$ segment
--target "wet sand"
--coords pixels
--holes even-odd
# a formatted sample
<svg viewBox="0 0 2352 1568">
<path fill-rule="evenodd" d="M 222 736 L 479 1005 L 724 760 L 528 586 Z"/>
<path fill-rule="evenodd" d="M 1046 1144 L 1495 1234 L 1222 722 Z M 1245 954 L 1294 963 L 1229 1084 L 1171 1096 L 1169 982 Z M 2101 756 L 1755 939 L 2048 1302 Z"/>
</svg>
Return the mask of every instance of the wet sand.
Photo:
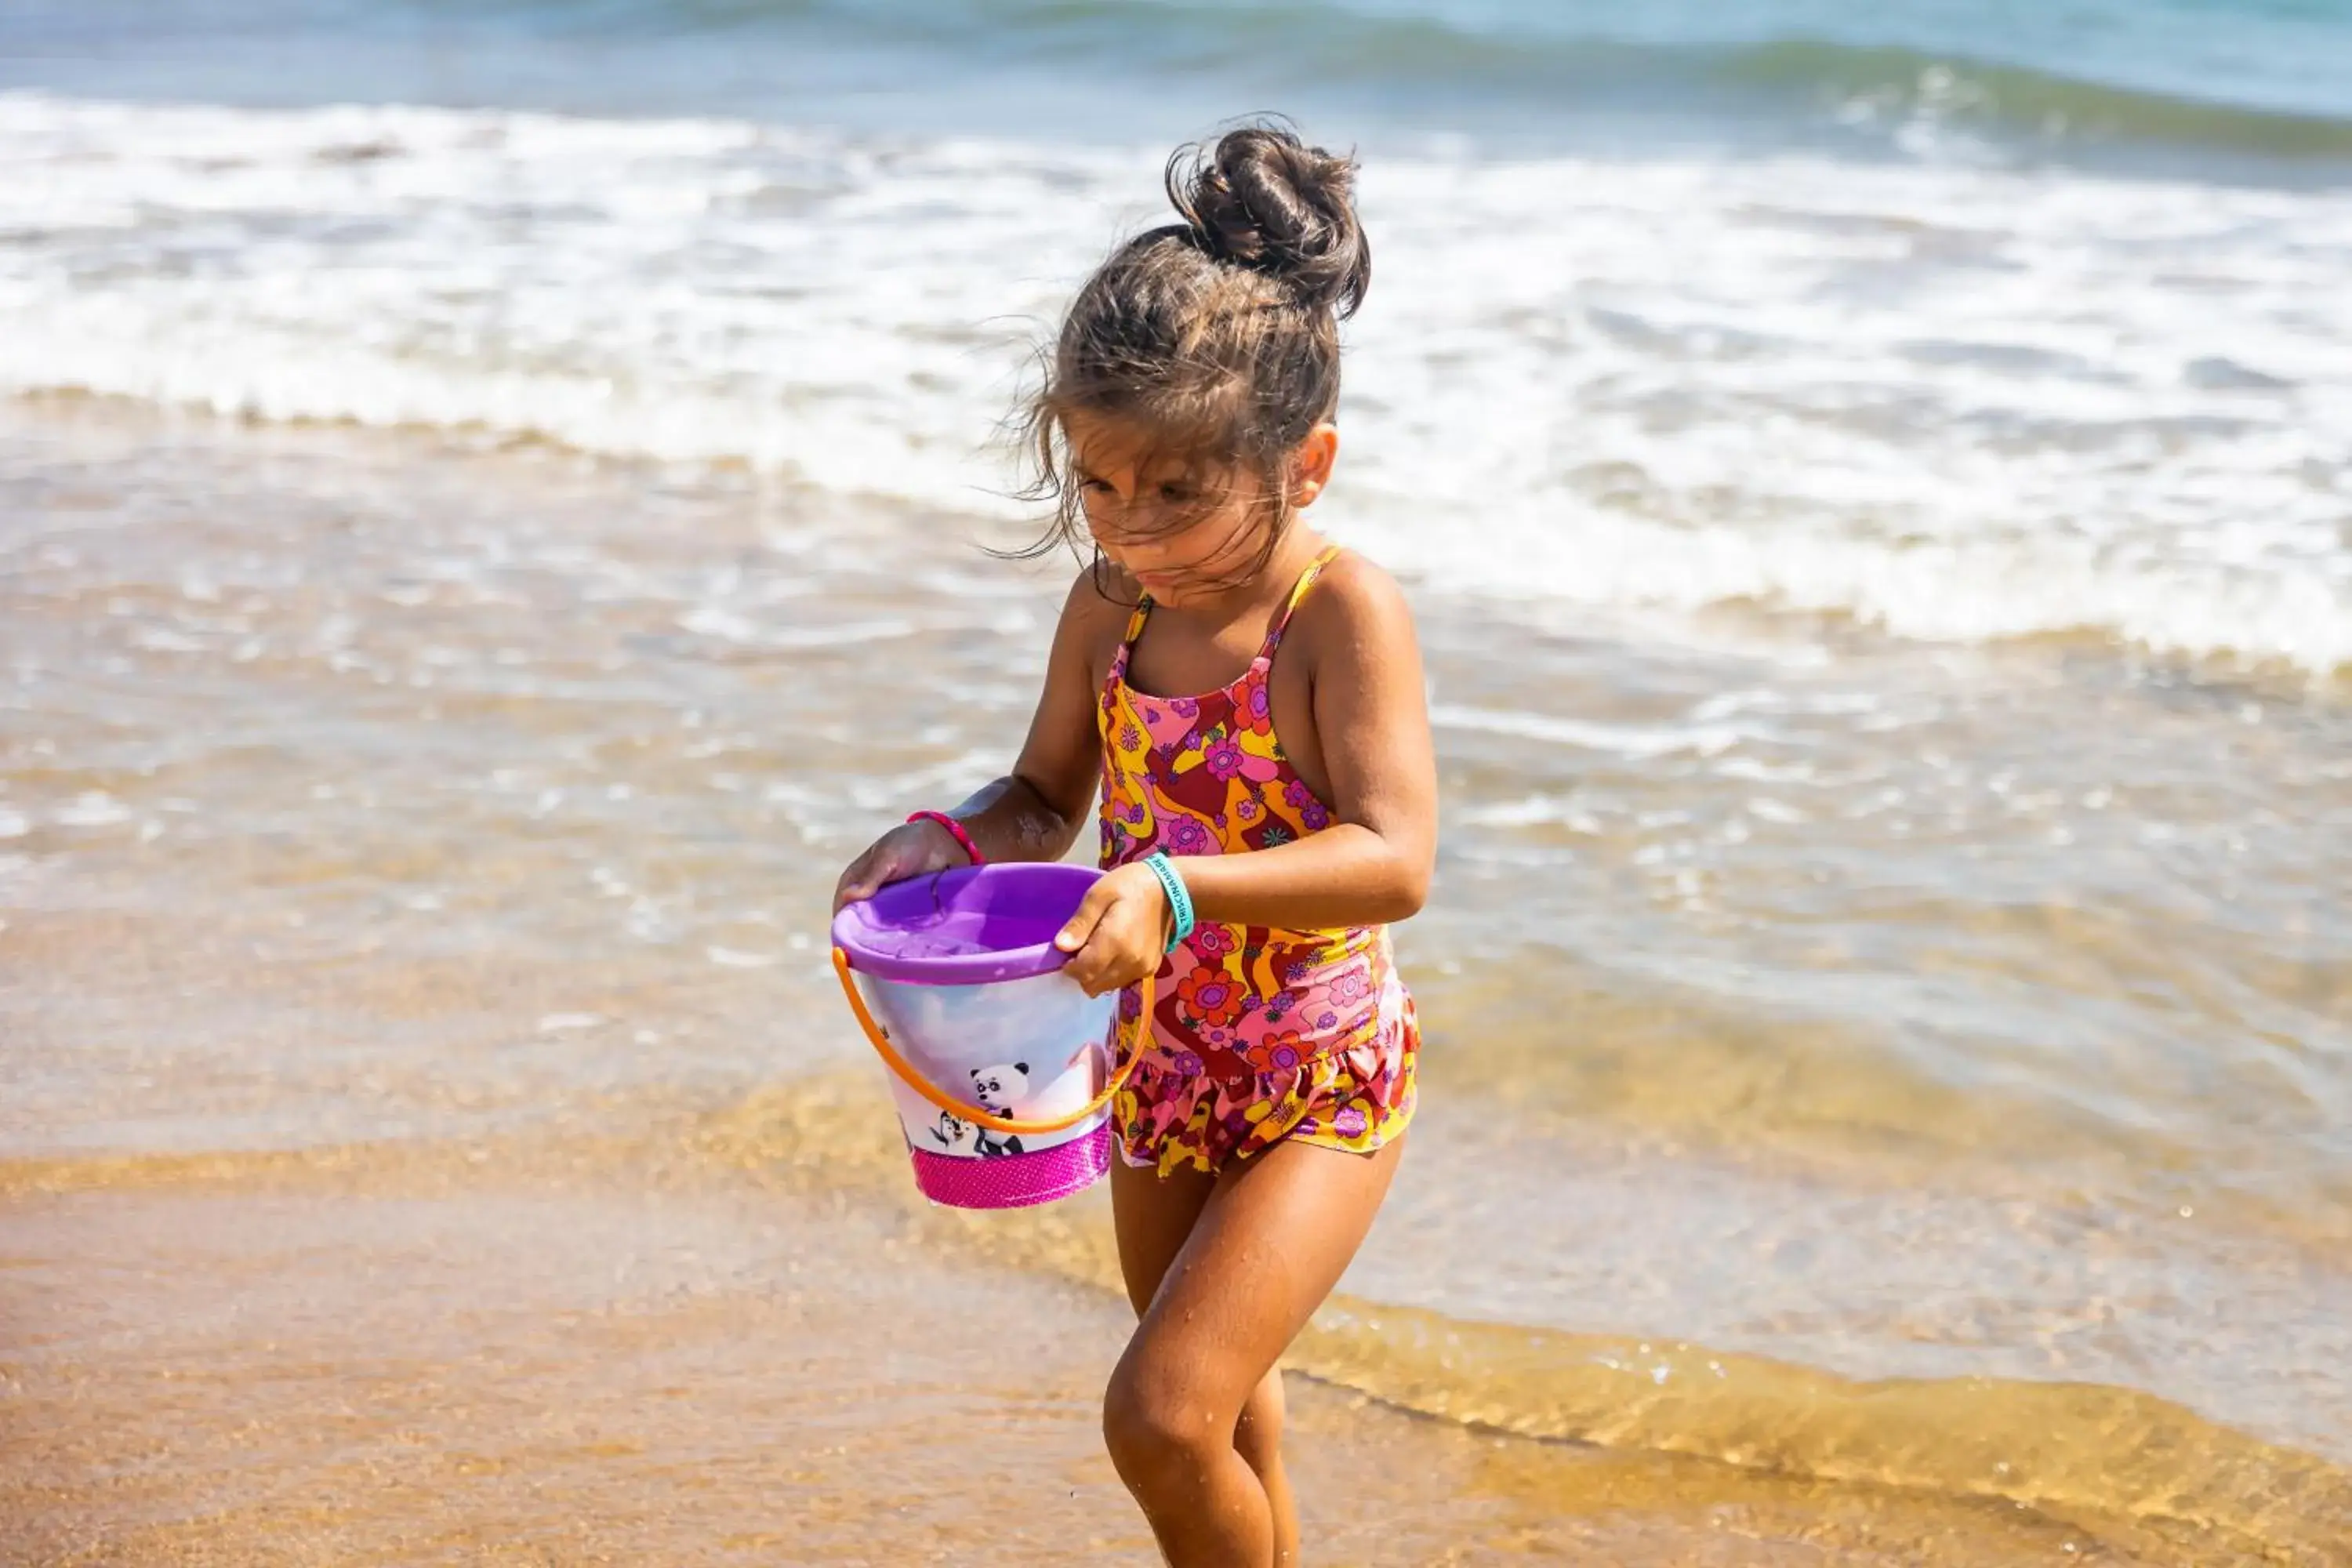
<svg viewBox="0 0 2352 1568">
<path fill-rule="evenodd" d="M 424 1563 L 1151 1563 L 1149 1542 L 1098 1447 L 1097 1400 L 1128 1319 L 1107 1289 L 987 1265 L 985 1237 L 955 1238 L 882 1192 L 848 1195 L 812 1171 L 735 1164 L 724 1130 L 675 1128 L 639 1145 L 356 1150 L 321 1158 L 18 1168 L 0 1214 L 9 1399 L 0 1510 L 19 1524 L 5 1561 L 45 1564 Z M 2011 1504 L 1807 1481 L 1666 1456 L 1516 1438 L 1412 1415 L 1311 1378 L 1294 1376 L 1292 1455 L 1319 1563 L 1607 1562 L 1628 1564 L 2209 1563 L 2128 1528 L 2063 1521 Z"/>
</svg>

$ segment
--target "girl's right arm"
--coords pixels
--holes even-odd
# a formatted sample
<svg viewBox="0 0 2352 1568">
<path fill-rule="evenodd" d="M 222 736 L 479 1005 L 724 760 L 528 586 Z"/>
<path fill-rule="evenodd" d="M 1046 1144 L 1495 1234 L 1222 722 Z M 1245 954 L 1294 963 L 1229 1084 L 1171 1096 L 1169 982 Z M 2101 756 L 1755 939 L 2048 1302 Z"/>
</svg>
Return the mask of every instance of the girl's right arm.
<svg viewBox="0 0 2352 1568">
<path fill-rule="evenodd" d="M 1099 774 L 1097 664 L 1123 626 L 1126 611 L 1097 590 L 1091 570 L 1081 570 L 1068 593 L 1055 635 L 1045 682 L 1024 744 L 1012 773 L 987 784 L 949 813 L 965 829 L 984 860 L 1050 861 L 1059 859 L 1074 843 L 1092 805 Z M 966 864 L 968 857 L 950 833 L 934 821 L 920 820 L 892 828 L 851 863 L 838 880 L 833 908 L 866 899 L 890 883 Z"/>
</svg>

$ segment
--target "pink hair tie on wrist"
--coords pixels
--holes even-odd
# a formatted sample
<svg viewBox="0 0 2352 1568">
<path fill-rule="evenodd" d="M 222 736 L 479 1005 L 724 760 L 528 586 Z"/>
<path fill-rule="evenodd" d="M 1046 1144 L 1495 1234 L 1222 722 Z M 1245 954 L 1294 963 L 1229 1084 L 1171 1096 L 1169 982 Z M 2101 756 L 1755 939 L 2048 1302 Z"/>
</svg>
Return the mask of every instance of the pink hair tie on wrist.
<svg viewBox="0 0 2352 1568">
<path fill-rule="evenodd" d="M 970 864 L 979 866 L 986 863 L 968 832 L 961 822 L 942 812 L 925 810 L 913 813 L 906 820 L 910 824 L 920 821 L 935 823 L 948 832 L 967 855 Z"/>
</svg>

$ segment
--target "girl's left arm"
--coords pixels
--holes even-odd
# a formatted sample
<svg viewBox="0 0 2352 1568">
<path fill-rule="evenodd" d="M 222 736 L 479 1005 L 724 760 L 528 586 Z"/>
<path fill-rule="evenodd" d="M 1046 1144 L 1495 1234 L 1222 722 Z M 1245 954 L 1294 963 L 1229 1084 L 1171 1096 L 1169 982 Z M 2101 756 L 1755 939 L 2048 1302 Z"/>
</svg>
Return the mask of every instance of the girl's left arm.
<svg viewBox="0 0 2352 1568">
<path fill-rule="evenodd" d="M 1244 854 L 1172 858 L 1201 921 L 1323 931 L 1397 921 L 1417 913 L 1425 900 L 1434 863 L 1437 808 L 1435 764 L 1420 654 L 1409 608 L 1392 578 L 1352 554 L 1318 584 L 1310 636 L 1304 607 L 1285 646 L 1290 656 L 1311 658 L 1313 725 L 1328 781 L 1332 826 L 1272 849 Z M 1148 868 L 1131 863 L 1102 879 L 1061 936 L 1072 975 L 1094 992 L 1133 984 L 1159 964 L 1169 931 L 1167 897 Z"/>
</svg>

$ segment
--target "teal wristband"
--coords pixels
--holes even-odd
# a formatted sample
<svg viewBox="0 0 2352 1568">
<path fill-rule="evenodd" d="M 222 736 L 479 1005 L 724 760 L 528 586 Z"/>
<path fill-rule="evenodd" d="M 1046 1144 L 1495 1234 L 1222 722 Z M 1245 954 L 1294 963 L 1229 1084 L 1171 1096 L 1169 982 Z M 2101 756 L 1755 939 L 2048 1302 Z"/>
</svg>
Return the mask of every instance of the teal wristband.
<svg viewBox="0 0 2352 1568">
<path fill-rule="evenodd" d="M 1153 873 L 1162 887 L 1169 902 L 1172 917 L 1172 929 L 1165 951 L 1171 953 L 1196 930 L 1195 913 L 1188 889 L 1164 852 L 1153 851 L 1141 862 Z"/>
</svg>

